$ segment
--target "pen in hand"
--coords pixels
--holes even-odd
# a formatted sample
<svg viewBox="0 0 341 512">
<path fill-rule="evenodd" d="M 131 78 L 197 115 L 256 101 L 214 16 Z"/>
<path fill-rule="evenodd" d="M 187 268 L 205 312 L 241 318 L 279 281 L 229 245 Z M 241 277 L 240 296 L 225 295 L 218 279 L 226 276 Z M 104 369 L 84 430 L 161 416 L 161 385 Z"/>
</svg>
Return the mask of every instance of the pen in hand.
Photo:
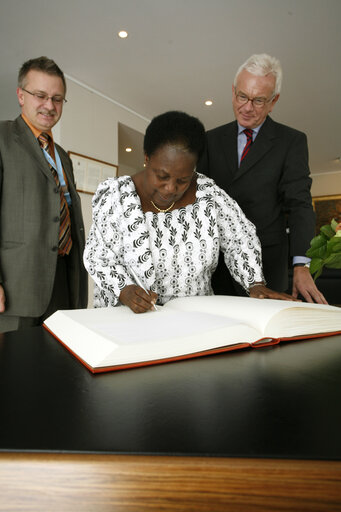
<svg viewBox="0 0 341 512">
<path fill-rule="evenodd" d="M 129 271 L 134 280 L 135 280 L 136 284 L 140 287 L 149 295 L 149 293 L 148 291 L 139 278 L 133 269 L 134 268 L 129 267 Z M 155 304 L 153 304 L 154 310 L 157 311 L 157 308 Z"/>
</svg>

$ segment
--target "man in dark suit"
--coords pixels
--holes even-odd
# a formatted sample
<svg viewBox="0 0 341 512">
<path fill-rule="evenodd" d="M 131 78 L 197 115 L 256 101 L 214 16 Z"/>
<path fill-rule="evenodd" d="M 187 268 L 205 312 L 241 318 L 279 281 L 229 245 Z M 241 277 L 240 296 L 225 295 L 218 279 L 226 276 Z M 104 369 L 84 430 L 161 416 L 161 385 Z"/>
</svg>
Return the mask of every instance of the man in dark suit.
<svg viewBox="0 0 341 512">
<path fill-rule="evenodd" d="M 65 151 L 53 141 L 51 129 L 61 117 L 66 93 L 65 79 L 62 71 L 52 60 L 41 57 L 25 62 L 19 72 L 17 95 L 22 114 L 16 120 L 0 122 L 0 332 L 15 330 L 41 324 L 44 319 L 58 309 L 82 308 L 87 306 L 87 275 L 82 262 L 85 236 L 79 196 L 76 191 L 71 161 Z"/>
<path fill-rule="evenodd" d="M 293 264 L 293 282 L 292 293 L 294 297 L 301 296 L 308 302 L 326 303 L 325 299 L 316 286 L 309 272 L 309 259 L 304 256 L 314 235 L 315 217 L 310 193 L 311 179 L 309 174 L 307 141 L 305 134 L 272 120 L 269 116 L 279 98 L 282 76 L 281 66 L 278 60 L 265 54 L 251 56 L 238 70 L 232 88 L 232 101 L 236 121 L 216 128 L 207 132 L 207 145 L 206 150 L 198 166 L 199 171 L 213 178 L 219 186 L 238 202 L 246 215 L 255 225 L 262 245 L 263 266 L 267 287 L 279 291 L 285 291 L 288 287 L 288 263 Z M 221 259 L 213 279 L 214 293 L 235 295 L 242 294 L 241 290 L 229 275 Z"/>
</svg>

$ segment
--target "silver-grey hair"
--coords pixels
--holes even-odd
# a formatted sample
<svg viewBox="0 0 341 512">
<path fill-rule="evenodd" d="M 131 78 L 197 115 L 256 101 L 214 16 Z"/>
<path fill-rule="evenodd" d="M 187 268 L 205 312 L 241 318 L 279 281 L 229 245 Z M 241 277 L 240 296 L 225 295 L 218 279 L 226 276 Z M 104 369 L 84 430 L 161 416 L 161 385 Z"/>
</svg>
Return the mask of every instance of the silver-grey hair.
<svg viewBox="0 0 341 512">
<path fill-rule="evenodd" d="M 243 63 L 239 68 L 235 76 L 234 83 L 234 87 L 236 87 L 238 77 L 241 72 L 245 70 L 257 76 L 265 76 L 272 73 L 275 78 L 275 83 L 274 96 L 280 93 L 282 82 L 282 70 L 281 65 L 278 59 L 267 54 L 254 54 Z"/>
</svg>

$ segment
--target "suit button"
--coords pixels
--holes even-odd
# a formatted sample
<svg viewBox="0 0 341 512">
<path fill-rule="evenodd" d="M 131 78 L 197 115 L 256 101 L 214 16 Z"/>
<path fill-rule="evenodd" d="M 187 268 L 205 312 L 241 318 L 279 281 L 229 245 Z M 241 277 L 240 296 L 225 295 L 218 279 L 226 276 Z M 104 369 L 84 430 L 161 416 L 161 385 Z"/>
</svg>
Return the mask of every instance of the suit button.
<svg viewBox="0 0 341 512">
<path fill-rule="evenodd" d="M 60 218 L 61 217 L 55 216 L 57 217 L 54 217 L 53 221 L 55 222 L 59 222 Z"/>
<path fill-rule="evenodd" d="M 54 252 L 58 251 L 58 246 L 54 246 L 53 248 L 52 246 L 52 251 Z"/>
</svg>

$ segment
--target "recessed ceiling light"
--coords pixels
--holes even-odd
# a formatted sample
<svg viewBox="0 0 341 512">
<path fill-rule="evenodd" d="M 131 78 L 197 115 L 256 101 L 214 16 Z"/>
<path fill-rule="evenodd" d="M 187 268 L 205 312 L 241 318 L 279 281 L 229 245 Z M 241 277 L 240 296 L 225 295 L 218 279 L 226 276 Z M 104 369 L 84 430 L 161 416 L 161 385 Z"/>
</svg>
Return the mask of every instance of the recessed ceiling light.
<svg viewBox="0 0 341 512">
<path fill-rule="evenodd" d="M 125 151 L 129 153 L 130 152 L 132 152 L 132 148 L 131 147 L 127 147 L 126 146 Z"/>
<path fill-rule="evenodd" d="M 122 30 L 118 32 L 118 36 L 121 38 L 123 38 L 123 39 L 128 37 L 128 32 L 124 30 Z"/>
<path fill-rule="evenodd" d="M 206 106 L 211 106 L 213 103 L 213 101 L 211 100 L 206 100 L 205 103 Z"/>
</svg>

